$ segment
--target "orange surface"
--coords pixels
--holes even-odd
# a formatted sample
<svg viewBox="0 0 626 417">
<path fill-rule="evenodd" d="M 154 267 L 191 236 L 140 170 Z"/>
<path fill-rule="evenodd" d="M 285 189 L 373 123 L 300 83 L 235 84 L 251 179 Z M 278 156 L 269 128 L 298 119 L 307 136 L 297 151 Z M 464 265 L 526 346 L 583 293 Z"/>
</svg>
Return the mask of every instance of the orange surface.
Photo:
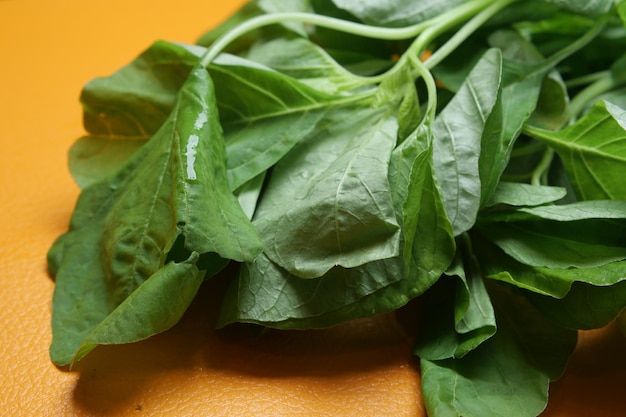
<svg viewBox="0 0 626 417">
<path fill-rule="evenodd" d="M 138 344 L 98 348 L 70 372 L 56 368 L 49 360 L 47 351 L 50 340 L 50 306 L 53 284 L 46 272 L 45 254 L 55 237 L 66 229 L 78 192 L 66 169 L 67 149 L 82 132 L 78 95 L 83 85 L 94 76 L 107 75 L 131 60 L 156 39 L 191 42 L 238 7 L 242 1 L 183 0 L 175 2 L 139 0 L 75 1 L 0 0 L 0 181 L 0 228 L 0 338 L 3 354 L 0 363 L 0 416 L 123 416 L 130 415 L 187 416 L 423 416 L 419 385 L 419 372 L 410 353 L 410 340 L 391 315 L 321 331 L 252 333 L 243 327 L 213 333 L 210 326 L 214 311 L 210 286 L 202 288 L 202 302 L 195 302 L 181 323 L 170 331 Z M 547 416 L 626 416 L 623 386 L 626 375 L 626 343 L 613 327 L 599 332 L 586 333 L 565 377 L 553 386 Z"/>
</svg>

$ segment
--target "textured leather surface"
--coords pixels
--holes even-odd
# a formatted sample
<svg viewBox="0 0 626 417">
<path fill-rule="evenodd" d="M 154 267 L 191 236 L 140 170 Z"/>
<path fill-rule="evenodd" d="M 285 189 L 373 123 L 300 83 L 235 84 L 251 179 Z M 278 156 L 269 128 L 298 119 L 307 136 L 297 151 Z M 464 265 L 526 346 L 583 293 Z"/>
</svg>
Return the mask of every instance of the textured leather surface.
<svg viewBox="0 0 626 417">
<path fill-rule="evenodd" d="M 89 78 L 113 72 L 158 38 L 190 42 L 236 8 L 242 1 L 225 2 L 190 0 L 159 2 L 144 0 L 95 2 L 75 1 L 1 0 L 0 5 L 0 151 L 0 315 L 2 356 L 0 360 L 0 415 L 15 416 L 344 416 L 420 416 L 424 414 L 419 389 L 419 370 L 410 354 L 410 339 L 391 314 L 322 331 L 290 332 L 269 332 L 257 334 L 246 328 L 229 329 L 216 333 L 209 328 L 214 312 L 211 286 L 202 287 L 202 295 L 177 327 L 142 343 L 125 346 L 99 347 L 71 372 L 55 368 L 48 359 L 50 306 L 53 284 L 46 273 L 45 254 L 54 238 L 65 230 L 78 192 L 66 169 L 66 151 L 82 131 L 78 93 Z M 546 416 L 626 416 L 623 389 L 626 367 L 624 339 L 613 328 L 586 334 L 566 376 L 552 388 L 553 396 Z"/>
</svg>

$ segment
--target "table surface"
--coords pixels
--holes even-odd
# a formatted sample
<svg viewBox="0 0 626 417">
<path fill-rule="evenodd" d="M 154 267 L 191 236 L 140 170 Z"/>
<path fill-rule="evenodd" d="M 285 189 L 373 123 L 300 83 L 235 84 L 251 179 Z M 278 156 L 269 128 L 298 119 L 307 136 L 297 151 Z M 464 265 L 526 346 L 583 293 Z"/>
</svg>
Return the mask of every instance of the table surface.
<svg viewBox="0 0 626 417">
<path fill-rule="evenodd" d="M 242 1 L 184 0 L 175 2 L 139 0 L 77 1 L 0 0 L 0 135 L 2 146 L 0 170 L 1 227 L 0 242 L 1 343 L 5 352 L 0 363 L 0 414 L 15 416 L 124 416 L 128 415 L 295 416 L 424 416 L 419 387 L 419 369 L 410 352 L 411 339 L 391 314 L 319 331 L 270 331 L 257 335 L 242 326 L 215 332 L 210 329 L 215 312 L 211 284 L 206 286 L 180 323 L 171 330 L 140 343 L 97 348 L 72 371 L 59 369 L 50 362 L 47 351 L 50 340 L 50 308 L 53 283 L 46 271 L 45 253 L 55 238 L 65 231 L 79 191 L 67 171 L 67 150 L 82 133 L 82 117 L 78 99 L 81 88 L 90 78 L 109 74 L 124 65 L 157 39 L 190 42 L 238 8 Z M 612 327 L 581 334 L 579 345 L 563 378 L 551 386 L 551 399 L 544 416 L 625 416 L 626 341 L 616 329 Z"/>
</svg>

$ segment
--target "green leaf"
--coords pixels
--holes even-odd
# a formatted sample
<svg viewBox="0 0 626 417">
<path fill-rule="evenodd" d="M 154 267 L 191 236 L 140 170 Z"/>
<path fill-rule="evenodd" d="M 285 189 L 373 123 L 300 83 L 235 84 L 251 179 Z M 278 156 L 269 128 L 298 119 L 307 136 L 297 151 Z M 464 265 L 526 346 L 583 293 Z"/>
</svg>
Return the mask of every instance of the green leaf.
<svg viewBox="0 0 626 417">
<path fill-rule="evenodd" d="M 406 42 L 394 42 L 368 37 L 355 35 L 338 30 L 317 26 L 310 28 L 309 38 L 315 43 L 319 45 L 328 53 L 342 66 L 352 73 L 365 76 L 378 74 L 393 65 L 392 56 L 406 48 Z M 327 16 L 347 21 L 358 22 L 358 18 L 347 11 L 339 8 L 332 1 L 324 0 L 311 0 L 314 12 L 320 15 Z"/>
<path fill-rule="evenodd" d="M 150 137 L 156 132 L 172 109 L 175 97 L 186 76 L 204 52 L 204 48 L 161 42 L 157 42 L 132 63 L 109 77 L 95 80 L 86 86 L 83 95 L 85 110 L 86 127 L 90 135 L 77 141 L 70 154 L 70 168 L 77 182 L 83 187 L 112 173 Z M 309 133 L 324 114 L 326 106 L 334 100 L 339 107 L 346 99 L 321 93 L 288 77 L 248 60 L 222 54 L 209 69 L 214 80 L 220 117 L 226 137 L 229 182 L 232 190 L 269 168 L 296 143 Z M 145 108 L 157 108 L 159 111 L 145 112 Z M 156 76 L 157 82 L 147 81 Z M 238 94 L 231 94 L 236 89 Z"/>
<path fill-rule="evenodd" d="M 595 268 L 578 268 L 560 269 L 530 266 L 516 260 L 487 240 L 476 233 L 472 233 L 472 241 L 479 242 L 473 246 L 485 275 L 489 278 L 501 281 L 535 293 L 561 299 L 566 296 L 572 287 L 573 283 L 579 282 L 601 287 L 608 287 L 620 282 L 626 277 L 626 261 L 608 263 Z"/>
<path fill-rule="evenodd" d="M 490 207 L 500 204 L 504 204 L 514 206 L 536 206 L 551 203 L 561 199 L 566 196 L 566 190 L 560 187 L 533 185 L 528 184 L 507 182 L 499 182 L 495 191 L 490 200 L 485 206 Z"/>
<path fill-rule="evenodd" d="M 615 0 L 544 0 L 566 10 L 570 11 L 591 17 L 596 17 L 608 12 Z"/>
<path fill-rule="evenodd" d="M 198 252 L 197 268 L 213 273 L 223 267 L 227 259 L 242 261 L 253 260 L 263 247 L 260 238 L 229 189 L 226 177 L 224 144 L 218 119 L 212 82 L 206 70 L 200 67 L 193 71 L 181 90 L 170 116 L 156 134 L 112 176 L 89 186 L 82 192 L 72 218 L 70 230 L 57 241 L 51 251 L 57 282 L 53 306 L 53 326 L 55 334 L 51 349 L 54 362 L 67 363 L 91 331 L 129 297 L 139 291 L 143 283 L 158 275 L 169 260 L 186 259 L 194 252 Z M 165 324 L 169 321 L 157 317 L 146 317 L 146 321 L 157 320 Z M 129 340 L 139 337 L 131 333 L 123 337 Z M 171 293 L 173 301 L 180 294 Z M 160 310 L 146 310 L 147 315 Z M 183 267 L 169 267 L 175 271 Z"/>
<path fill-rule="evenodd" d="M 387 291 L 399 285 L 403 277 L 402 263 L 394 260 L 386 260 L 371 262 L 361 267 L 347 269 L 336 267 L 327 272 L 324 276 L 313 279 L 303 279 L 287 272 L 262 253 L 255 259 L 254 263 L 244 264 L 239 275 L 228 288 L 217 325 L 221 327 L 233 322 L 244 322 L 261 324 L 269 327 L 286 329 L 295 328 L 316 328 L 329 326 L 348 320 L 370 316 L 395 309 L 409 302 L 410 293 L 402 291 Z M 378 295 L 390 293 L 386 298 Z"/>
<path fill-rule="evenodd" d="M 244 65 L 215 65 L 209 69 L 220 87 L 216 89 L 220 111 L 220 119 L 226 135 L 226 144 L 228 177 L 231 188 L 235 189 L 272 166 L 282 158 L 292 148 L 311 134 L 330 109 L 344 106 L 355 100 L 351 98 L 335 97 L 319 92 L 289 77 L 262 67 L 256 68 Z M 231 94 L 232 89 L 237 89 L 238 95 Z"/>
<path fill-rule="evenodd" d="M 259 197 L 262 191 L 263 185 L 266 177 L 266 173 L 262 173 L 247 182 L 238 188 L 234 193 L 237 197 L 239 203 L 248 219 L 252 220 Z"/>
<path fill-rule="evenodd" d="M 579 198 L 583 200 L 616 199 L 624 199 L 626 195 L 626 183 L 620 179 L 626 162 L 626 114 L 624 110 L 608 102 L 597 102 L 588 113 L 574 124 L 562 130 L 554 132 L 538 129 L 532 129 L 531 134 L 555 149 L 561 158 L 569 178 Z"/>
<path fill-rule="evenodd" d="M 79 188 L 84 188 L 91 184 L 96 182 L 113 174 L 116 170 L 140 148 L 145 144 L 147 139 L 126 139 L 103 136 L 90 135 L 79 138 L 71 147 L 68 155 L 70 171 Z"/>
<path fill-rule="evenodd" d="M 517 32 L 501 30 L 489 36 L 489 44 L 502 50 L 502 80 L 503 84 L 500 96 L 496 102 L 493 110 L 486 122 L 481 143 L 481 152 L 479 162 L 479 168 L 481 183 L 481 207 L 485 205 L 494 193 L 510 159 L 515 144 L 524 124 L 536 109 L 537 104 L 540 97 L 541 87 L 546 75 L 556 63 L 543 59 L 535 47 L 526 40 Z"/>
<path fill-rule="evenodd" d="M 484 221 L 478 226 L 478 230 L 511 256 L 521 262 L 531 266 L 555 268 L 594 268 L 608 263 L 626 259 L 626 248 L 623 237 L 626 233 L 626 201 L 591 201 L 564 205 L 518 208 L 507 214 L 503 212 L 484 217 Z"/>
<path fill-rule="evenodd" d="M 438 360 L 463 357 L 495 334 L 496 330 L 496 323 L 493 309 L 477 265 L 468 259 L 464 261 L 458 255 L 456 262 L 436 286 L 427 293 L 427 315 L 415 348 L 415 354 L 422 359 L 431 360 Z"/>
<path fill-rule="evenodd" d="M 521 297 L 512 295 L 506 291 L 492 289 L 490 293 L 495 302 L 498 330 L 493 337 L 462 358 L 433 361 L 425 359 L 420 360 L 422 375 L 422 390 L 429 416 L 498 417 L 507 416 L 534 417 L 543 410 L 547 402 L 549 383 L 560 375 L 565 366 L 567 358 L 576 345 L 576 332 L 557 327 L 544 318 Z"/>
<path fill-rule="evenodd" d="M 527 122 L 543 129 L 556 130 L 562 127 L 567 121 L 569 100 L 567 88 L 558 71 L 551 71 L 544 79 L 538 100 L 537 107 Z"/>
<path fill-rule="evenodd" d="M 558 299 L 533 293 L 528 294 L 528 298 L 537 309 L 544 315 L 560 326 L 572 329 L 595 329 L 604 327 L 616 319 L 626 306 L 626 274 L 623 273 L 620 281 L 610 286 L 600 286 L 579 282 L 575 282 L 565 297 Z M 624 267 L 622 264 L 622 272 Z"/>
<path fill-rule="evenodd" d="M 238 279 L 232 281 L 227 292 L 218 324 L 222 326 L 235 321 L 258 323 L 277 328 L 299 328 L 328 326 L 343 321 L 390 311 L 406 304 L 409 300 L 425 291 L 438 279 L 454 257 L 455 244 L 442 202 L 432 176 L 431 155 L 426 131 L 405 141 L 394 151 L 390 171 L 390 179 L 396 211 L 403 221 L 402 256 L 368 263 L 362 266 L 348 269 L 335 267 L 319 278 L 304 280 L 288 273 L 262 254 L 252 263 L 245 264 Z"/>
<path fill-rule="evenodd" d="M 463 3 L 463 0 L 426 0 L 413 4 L 398 0 L 393 0 L 382 2 L 378 0 L 364 0 L 357 2 L 346 0 L 332 0 L 338 7 L 349 12 L 363 22 L 370 25 L 377 26 L 381 26 L 402 27 L 421 22 L 434 17 Z"/>
<path fill-rule="evenodd" d="M 69 157 L 70 170 L 78 185 L 83 188 L 113 173 L 159 129 L 173 108 L 177 92 L 185 81 L 191 69 L 197 63 L 197 57 L 184 48 L 171 43 L 159 41 L 155 43 L 129 64 L 108 77 L 97 78 L 91 81 L 82 89 L 81 100 L 84 112 L 84 125 L 87 135 L 77 141 L 71 149 Z"/>
<path fill-rule="evenodd" d="M 188 260 L 182 263 L 168 263 L 142 284 L 127 298 L 86 335 L 72 359 L 72 363 L 76 363 L 98 345 L 105 344 L 120 344 L 133 342 L 147 338 L 170 328 L 179 321 L 195 296 L 205 275 L 205 271 L 199 271 L 195 264 L 198 259 L 198 253 L 193 253 Z"/>
<path fill-rule="evenodd" d="M 623 24 L 626 28 L 626 1 L 622 0 L 616 0 L 616 8 Z"/>
<path fill-rule="evenodd" d="M 498 50 L 492 49 L 486 53 L 474 68 L 457 94 L 435 120 L 433 127 L 434 135 L 434 163 L 435 175 L 442 191 L 446 210 L 452 223 L 455 237 L 473 226 L 480 206 L 481 194 L 481 179 L 479 171 L 479 160 L 481 153 L 481 142 L 486 123 L 500 96 L 501 68 L 501 56 Z"/>
<path fill-rule="evenodd" d="M 256 45 L 247 53 L 247 58 L 272 68 L 284 74 L 297 79 L 301 82 L 321 91 L 333 94 L 345 92 L 361 81 L 337 63 L 326 51 L 309 40 L 298 38 L 290 39 L 281 38 Z"/>
<path fill-rule="evenodd" d="M 265 243 L 265 252 L 268 257 L 294 275 L 306 278 L 320 277 L 335 266 L 354 267 L 373 261 L 392 257 L 398 254 L 399 227 L 396 218 L 387 180 L 389 159 L 396 141 L 397 121 L 385 114 L 387 110 L 348 108 L 330 114 L 319 130 L 293 149 L 273 170 L 266 189 L 257 209 L 254 222 Z"/>
</svg>

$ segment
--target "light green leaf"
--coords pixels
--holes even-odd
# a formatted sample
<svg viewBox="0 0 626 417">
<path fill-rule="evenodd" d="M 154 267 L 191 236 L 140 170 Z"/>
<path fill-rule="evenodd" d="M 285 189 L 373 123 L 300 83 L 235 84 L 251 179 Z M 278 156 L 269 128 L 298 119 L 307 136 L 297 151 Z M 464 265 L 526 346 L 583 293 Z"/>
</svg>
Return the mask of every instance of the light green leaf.
<svg viewBox="0 0 626 417">
<path fill-rule="evenodd" d="M 389 159 L 396 141 L 397 121 L 386 115 L 385 109 L 369 109 L 347 108 L 333 113 L 317 131 L 280 161 L 273 171 L 266 189 L 257 209 L 254 222 L 265 243 L 265 252 L 268 257 L 294 275 L 306 278 L 320 277 L 335 266 L 354 267 L 373 261 L 392 257 L 398 254 L 399 227 L 396 219 L 387 179 Z"/>
<path fill-rule="evenodd" d="M 52 359 L 59 364 L 68 363 L 87 335 L 122 303 L 131 296 L 141 299 L 141 294 L 134 295 L 146 281 L 157 275 L 168 261 L 186 260 L 193 252 L 199 253 L 195 268 L 213 273 L 222 268 L 228 259 L 243 261 L 254 259 L 263 246 L 260 238 L 229 189 L 226 176 L 224 143 L 219 125 L 212 82 L 205 68 L 198 68 L 192 72 L 179 93 L 172 112 L 159 131 L 112 176 L 91 185 L 82 192 L 73 215 L 69 231 L 56 242 L 50 253 L 57 284 L 53 304 L 53 327 L 55 335 L 51 348 Z M 146 317 L 146 321 L 170 322 L 164 317 Z M 122 336 L 126 341 L 139 337 L 131 332 Z M 145 314 L 157 314 L 160 310 L 146 309 Z M 174 299 L 180 294 L 170 293 Z"/>
<path fill-rule="evenodd" d="M 415 4 L 405 2 L 398 0 L 392 0 L 383 2 L 376 0 L 364 0 L 357 2 L 346 0 L 332 0 L 338 7 L 349 12 L 360 19 L 364 23 L 377 26 L 390 26 L 400 27 L 418 23 L 436 16 L 461 4 L 464 0 L 425 0 Z"/>
<path fill-rule="evenodd" d="M 490 207 L 499 204 L 503 204 L 515 206 L 535 206 L 552 203 L 566 196 L 566 190 L 561 187 L 544 186 L 519 183 L 505 182 L 503 181 L 498 183 L 497 187 L 486 207 Z"/>
<path fill-rule="evenodd" d="M 566 10 L 570 11 L 591 17 L 596 17 L 605 13 L 608 12 L 612 5 L 614 0 L 544 0 Z"/>
<path fill-rule="evenodd" d="M 561 158 L 569 178 L 579 198 L 583 200 L 614 199 L 624 199 L 626 195 L 626 183 L 621 178 L 626 161 L 626 114 L 624 110 L 608 102 L 597 102 L 588 113 L 574 124 L 562 130 L 554 132 L 540 129 L 532 129 L 531 134 L 555 149 Z"/>
<path fill-rule="evenodd" d="M 199 271 L 195 264 L 199 257 L 197 253 L 193 253 L 188 260 L 182 263 L 168 263 L 142 284 L 93 329 L 89 333 L 83 340 L 72 359 L 72 365 L 80 360 L 98 345 L 105 344 L 120 344 L 134 342 L 147 338 L 170 328 L 179 321 L 195 296 L 205 275 L 204 271 Z"/>
<path fill-rule="evenodd" d="M 409 300 L 425 291 L 436 281 L 451 262 L 455 248 L 450 225 L 433 179 L 430 164 L 431 152 L 428 146 L 427 131 L 418 136 L 408 139 L 394 151 L 390 172 L 394 203 L 399 219 L 404 219 L 402 256 L 368 263 L 359 267 L 347 269 L 336 267 L 327 272 L 323 277 L 304 280 L 290 274 L 261 254 L 254 262 L 244 265 L 239 277 L 232 281 L 227 292 L 218 324 L 222 326 L 234 321 L 251 322 L 279 328 L 299 328 L 328 326 L 343 321 L 390 311 L 406 304 Z"/>
<path fill-rule="evenodd" d="M 436 118 L 433 126 L 434 136 L 434 165 L 435 175 L 441 189 L 447 213 L 452 223 L 455 237 L 473 226 L 480 206 L 481 196 L 481 179 L 479 171 L 479 159 L 481 155 L 481 142 L 486 123 L 500 96 L 501 68 L 501 56 L 498 50 L 492 49 L 486 53 L 474 68 L 457 94 Z"/>
<path fill-rule="evenodd" d="M 301 82 L 321 91 L 333 94 L 341 93 L 350 90 L 360 80 L 342 67 L 322 48 L 308 40 L 300 38 L 290 39 L 281 38 L 256 45 L 247 53 L 247 58 L 272 68 L 284 74 L 297 79 Z"/>
</svg>

